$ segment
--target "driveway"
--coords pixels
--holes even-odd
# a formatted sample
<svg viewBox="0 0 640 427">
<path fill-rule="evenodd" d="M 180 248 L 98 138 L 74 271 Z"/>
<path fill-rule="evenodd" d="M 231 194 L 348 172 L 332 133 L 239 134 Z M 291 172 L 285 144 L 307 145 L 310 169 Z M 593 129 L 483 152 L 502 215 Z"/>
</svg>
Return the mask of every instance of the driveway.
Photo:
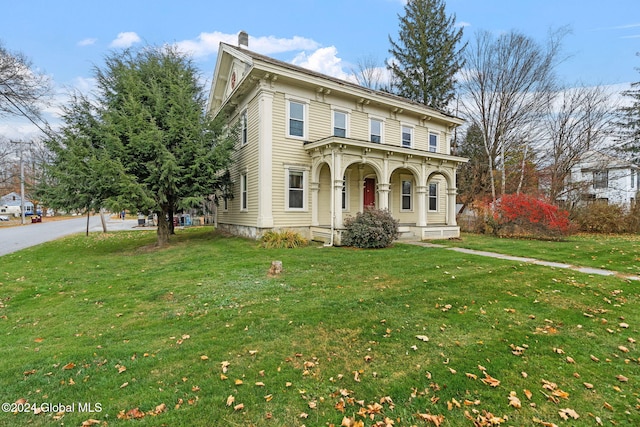
<svg viewBox="0 0 640 427">
<path fill-rule="evenodd" d="M 45 216 L 42 223 L 30 224 L 12 227 L 4 227 L 0 228 L 0 256 L 8 254 L 19 250 L 63 237 L 71 234 L 82 233 L 86 231 L 87 217 L 78 217 L 66 220 L 47 221 Z M 124 220 L 111 218 L 105 215 L 107 222 L 107 231 L 113 231 L 131 229 L 137 226 L 137 219 L 131 219 Z M 99 215 L 92 215 L 89 221 L 89 232 L 102 232 L 102 227 Z"/>
</svg>

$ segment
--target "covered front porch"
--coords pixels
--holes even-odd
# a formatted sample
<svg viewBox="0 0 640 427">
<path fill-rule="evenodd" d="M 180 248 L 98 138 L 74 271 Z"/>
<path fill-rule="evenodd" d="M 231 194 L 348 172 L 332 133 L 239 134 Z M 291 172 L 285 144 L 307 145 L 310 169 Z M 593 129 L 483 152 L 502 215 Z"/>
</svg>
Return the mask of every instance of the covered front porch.
<svg viewBox="0 0 640 427">
<path fill-rule="evenodd" d="M 460 232 L 455 219 L 456 177 L 456 167 L 466 159 L 453 156 L 401 147 L 337 137 L 331 137 L 304 145 L 312 160 L 310 180 L 312 219 L 310 233 L 312 239 L 339 245 L 344 227 L 344 220 L 355 215 L 370 206 L 388 210 L 400 223 L 401 238 L 418 240 L 457 237 Z"/>
</svg>

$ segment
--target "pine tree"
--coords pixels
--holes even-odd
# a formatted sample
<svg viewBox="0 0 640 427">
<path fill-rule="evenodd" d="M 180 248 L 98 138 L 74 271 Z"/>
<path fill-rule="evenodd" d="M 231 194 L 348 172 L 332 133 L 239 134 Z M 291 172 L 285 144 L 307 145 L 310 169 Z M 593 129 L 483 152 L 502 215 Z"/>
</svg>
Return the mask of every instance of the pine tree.
<svg viewBox="0 0 640 427">
<path fill-rule="evenodd" d="M 445 110 L 454 96 L 456 79 L 455 75 L 463 65 L 461 53 L 466 45 L 458 48 L 464 29 L 455 27 L 455 15 L 446 16 L 444 0 L 408 0 L 404 10 L 404 16 L 399 16 L 400 26 L 397 42 L 389 37 L 391 48 L 388 52 L 393 56 L 386 64 L 392 75 L 392 90 L 399 95 L 436 109 Z"/>
</svg>

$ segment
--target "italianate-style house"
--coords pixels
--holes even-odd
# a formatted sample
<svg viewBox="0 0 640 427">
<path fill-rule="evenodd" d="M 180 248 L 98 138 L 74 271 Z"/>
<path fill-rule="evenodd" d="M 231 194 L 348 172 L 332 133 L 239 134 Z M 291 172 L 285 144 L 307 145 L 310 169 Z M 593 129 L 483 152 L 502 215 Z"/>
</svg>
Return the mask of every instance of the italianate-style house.
<svg viewBox="0 0 640 427">
<path fill-rule="evenodd" d="M 238 126 L 239 136 L 230 172 L 233 185 L 233 197 L 220 201 L 217 216 L 218 227 L 231 233 L 256 238 L 270 230 L 294 230 L 311 239 L 339 245 L 345 219 L 370 206 L 388 210 L 399 221 L 401 236 L 419 239 L 459 237 L 459 228 L 456 223 L 456 167 L 467 159 L 452 155 L 449 148 L 453 130 L 463 123 L 461 119 L 391 94 L 373 90 L 249 51 L 246 33 L 241 33 L 239 47 L 221 43 L 209 98 L 209 114 L 228 116 L 229 124 Z"/>
</svg>

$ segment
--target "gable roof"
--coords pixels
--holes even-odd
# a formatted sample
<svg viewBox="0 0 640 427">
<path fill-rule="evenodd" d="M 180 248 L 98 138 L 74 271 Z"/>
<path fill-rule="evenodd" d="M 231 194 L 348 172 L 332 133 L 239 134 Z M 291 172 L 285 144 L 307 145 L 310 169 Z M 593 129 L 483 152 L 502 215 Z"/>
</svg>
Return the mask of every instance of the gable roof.
<svg viewBox="0 0 640 427">
<path fill-rule="evenodd" d="M 413 111 L 417 115 L 441 120 L 446 122 L 450 125 L 458 126 L 464 123 L 462 119 L 448 113 L 428 107 L 420 103 L 386 92 L 370 89 L 351 82 L 330 76 L 260 54 L 241 47 L 237 47 L 224 43 L 220 43 L 217 62 L 209 98 L 209 111 L 216 114 L 225 107 L 234 96 L 242 92 L 240 88 L 248 79 L 250 74 L 257 79 L 270 79 L 275 80 L 279 78 L 290 80 L 316 87 L 318 91 L 322 90 L 328 93 L 332 91 L 348 94 L 356 98 L 361 98 L 363 102 L 372 102 L 394 108 Z M 242 74 L 231 92 L 226 92 L 235 61 L 236 66 L 241 64 Z"/>
<path fill-rule="evenodd" d="M 584 153 L 580 158 L 580 162 L 576 165 L 583 170 L 593 170 L 616 169 L 639 169 L 640 167 L 632 162 L 596 150 L 591 150 Z"/>
</svg>

